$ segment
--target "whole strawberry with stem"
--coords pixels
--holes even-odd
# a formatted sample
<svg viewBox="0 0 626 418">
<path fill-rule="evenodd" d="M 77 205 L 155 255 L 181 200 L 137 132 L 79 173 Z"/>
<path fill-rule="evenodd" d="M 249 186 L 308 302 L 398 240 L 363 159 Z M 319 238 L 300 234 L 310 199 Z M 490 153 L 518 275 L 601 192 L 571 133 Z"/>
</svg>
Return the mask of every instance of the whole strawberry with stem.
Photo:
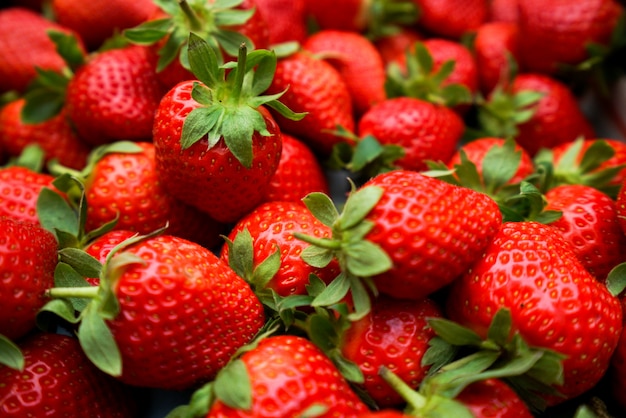
<svg viewBox="0 0 626 418">
<path fill-rule="evenodd" d="M 49 416 L 78 416 L 86 414 L 96 417 L 134 418 L 140 411 L 137 393 L 134 389 L 122 384 L 96 368 L 85 355 L 77 339 L 70 335 L 58 333 L 48 333 L 37 331 L 19 342 L 19 346 L 24 355 L 24 369 L 19 371 L 0 366 L 0 413 L 4 417 Z"/>
<path fill-rule="evenodd" d="M 208 43 L 192 33 L 189 42 L 190 63 L 199 80 L 191 80 L 179 83 L 164 96 L 157 110 L 153 133 L 159 177 L 168 192 L 182 201 L 195 207 L 221 222 L 234 222 L 260 203 L 264 196 L 265 189 L 277 169 L 282 149 L 281 131 L 266 107 L 270 107 L 287 117 L 295 119 L 304 116 L 295 114 L 278 101 L 282 93 L 260 96 L 271 84 L 276 66 L 276 56 L 269 51 L 260 49 L 247 53 L 247 48 L 242 45 L 236 67 L 231 69 L 226 77 L 226 71 Z"/>
</svg>

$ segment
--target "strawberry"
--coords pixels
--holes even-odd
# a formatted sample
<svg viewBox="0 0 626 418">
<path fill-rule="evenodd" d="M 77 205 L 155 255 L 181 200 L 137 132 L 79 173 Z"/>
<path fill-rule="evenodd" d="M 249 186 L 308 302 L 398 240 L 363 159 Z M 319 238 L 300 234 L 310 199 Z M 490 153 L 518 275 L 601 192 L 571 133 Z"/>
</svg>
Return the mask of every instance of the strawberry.
<svg viewBox="0 0 626 418">
<path fill-rule="evenodd" d="M 550 76 L 536 73 L 521 73 L 514 77 L 510 88 L 494 90 L 486 103 L 481 106 L 479 118 L 482 128 L 489 136 L 512 137 L 533 157 L 541 148 L 550 148 L 573 141 L 580 136 L 591 138 L 595 136 L 593 128 L 585 115 L 582 111 L 573 93 L 566 84 Z"/>
<path fill-rule="evenodd" d="M 0 142 L 8 154 L 14 156 L 20 155 L 26 146 L 32 144 L 38 144 L 44 152 L 46 163 L 55 158 L 59 163 L 71 168 L 82 169 L 86 163 L 90 147 L 76 135 L 67 117 L 66 111 L 62 111 L 51 118 L 39 123 L 30 123 L 24 120 L 22 112 L 26 103 L 25 98 L 20 98 L 9 103 L 0 109 Z"/>
<path fill-rule="evenodd" d="M 199 81 L 180 82 L 163 97 L 156 114 L 153 138 L 156 150 L 157 168 L 162 183 L 167 191 L 180 200 L 201 210 L 220 222 L 235 222 L 262 201 L 266 187 L 277 169 L 282 148 L 281 131 L 266 106 L 271 106 L 291 119 L 299 117 L 276 100 L 281 95 L 259 96 L 271 82 L 276 58 L 274 54 L 264 50 L 257 50 L 250 53 L 250 62 L 259 64 L 259 72 L 254 72 L 245 64 L 248 59 L 245 46 L 241 50 L 237 65 L 225 80 L 225 70 L 218 67 L 215 55 L 206 42 L 192 34 L 190 49 L 192 67 L 198 73 Z M 252 77 L 254 81 L 243 83 Z"/>
<path fill-rule="evenodd" d="M 488 21 L 493 22 L 503 22 L 516 23 L 519 17 L 518 4 L 518 0 L 493 0 L 489 2 L 489 14 Z"/>
<path fill-rule="evenodd" d="M 296 41 L 302 44 L 306 39 L 308 35 L 305 4 L 305 0 L 256 0 L 256 6 L 258 11 L 268 23 L 268 29 L 269 45 L 274 45 L 286 42 Z"/>
<path fill-rule="evenodd" d="M 33 223 L 39 223 L 37 211 L 37 199 L 42 188 L 51 185 L 54 178 L 52 175 L 38 172 L 30 168 L 19 166 L 10 166 L 8 167 L 0 168 L 0 216 L 8 216 Z"/>
<path fill-rule="evenodd" d="M 27 86 L 36 77 L 36 68 L 59 71 L 63 70 L 67 66 L 57 51 L 54 44 L 48 35 L 47 30 L 53 30 L 63 32 L 68 34 L 72 32 L 68 28 L 47 19 L 42 15 L 32 10 L 21 7 L 9 7 L 0 11 L 0 54 L 11 59 L 3 59 L 0 63 L 0 92 L 15 90 L 19 92 L 24 92 Z"/>
<path fill-rule="evenodd" d="M 547 201 L 546 210 L 557 210 L 562 212 L 562 217 L 549 225 L 558 229 L 573 246 L 576 254 L 590 273 L 600 281 L 605 281 L 610 270 L 620 263 L 626 261 L 626 236 L 619 225 L 618 214 L 615 201 L 605 194 L 593 187 L 575 184 L 558 186 L 547 191 L 545 197 Z"/>
<path fill-rule="evenodd" d="M 418 7 L 419 15 L 417 25 L 422 29 L 432 33 L 436 36 L 454 39 L 459 39 L 463 35 L 478 28 L 482 23 L 486 21 L 488 13 L 488 2 L 481 0 L 465 0 L 461 1 L 449 0 L 413 0 Z"/>
<path fill-rule="evenodd" d="M 110 252 L 126 240 L 131 238 L 137 234 L 133 231 L 120 229 L 115 229 L 100 235 L 87 244 L 87 245 L 84 249 L 85 253 L 92 256 L 102 264 L 105 263 Z M 86 277 L 86 281 L 93 286 L 98 286 L 100 282 L 100 277 Z"/>
<path fill-rule="evenodd" d="M 380 408 L 403 405 L 403 398 L 385 382 L 379 374 L 379 369 L 383 364 L 416 390 L 429 370 L 429 366 L 422 363 L 431 340 L 435 335 L 426 322 L 426 318 L 443 316 L 441 310 L 430 298 L 416 301 L 400 300 L 381 295 L 373 301 L 372 310 L 364 317 L 351 323 L 348 329 L 341 334 L 339 348 L 346 359 L 358 365 L 364 377 L 362 387 Z"/>
<path fill-rule="evenodd" d="M 48 291 L 52 297 L 60 298 L 80 296 L 89 300 L 77 319 L 79 323 L 78 336 L 87 355 L 99 368 L 129 385 L 166 389 L 184 389 L 212 379 L 238 349 L 251 340 L 265 322 L 262 306 L 247 284 L 214 254 L 198 244 L 170 235 L 143 236 L 127 241 L 110 252 L 98 287 L 79 288 L 57 287 Z M 100 345 L 110 347 L 106 352 L 99 350 Z M 172 338 L 173 334 L 182 338 Z"/>
<path fill-rule="evenodd" d="M 260 205 L 245 216 L 234 226 L 228 236 L 229 245 L 224 245 L 219 257 L 227 263 L 235 256 L 238 260 L 244 258 L 234 251 L 240 248 L 232 247 L 233 242 L 237 242 L 237 236 L 245 231 L 249 234 L 251 247 L 253 254 L 252 264 L 255 266 L 267 259 L 277 250 L 280 255 L 280 267 L 267 283 L 256 283 L 260 291 L 264 286 L 275 290 L 278 295 L 283 296 L 294 294 L 305 295 L 310 275 L 314 274 L 324 281 L 329 283 L 338 273 L 338 267 L 335 262 L 322 269 L 313 267 L 304 262 L 300 256 L 306 244 L 293 236 L 295 232 L 310 234 L 318 238 L 329 238 L 331 234 L 330 228 L 326 226 L 316 219 L 301 202 L 272 201 Z"/>
<path fill-rule="evenodd" d="M 538 0 L 529 1 L 519 1 L 519 15 L 520 47 L 521 65 L 526 71 L 553 74 L 557 72 L 563 64 L 576 65 L 581 63 L 590 57 L 588 47 L 593 44 L 608 46 L 613 31 L 616 27 L 619 18 L 623 11 L 623 6 L 616 0 L 589 0 L 579 1 L 574 4 L 565 0 L 552 1 L 548 5 Z"/>
<path fill-rule="evenodd" d="M 0 414 L 4 417 L 68 416 L 79 416 L 87 414 L 96 417 L 105 417 L 130 418 L 136 416 L 140 410 L 136 391 L 121 384 L 100 371 L 85 356 L 76 338 L 62 334 L 36 332 L 25 339 L 18 344 L 24 355 L 25 363 L 23 371 L 19 371 L 0 366 L 0 379 L 3 383 L 0 387 Z"/>
<path fill-rule="evenodd" d="M 479 381 L 468 386 L 455 398 L 469 409 L 473 416 L 477 418 L 530 418 L 533 416 L 528 407 L 515 391 L 501 379 L 489 379 Z"/>
<path fill-rule="evenodd" d="M 329 193 L 329 184 L 322 166 L 312 151 L 304 142 L 286 133 L 282 133 L 282 150 L 279 164 L 266 189 L 264 201 L 299 201 L 308 194 L 314 192 L 318 192 Z"/>
<path fill-rule="evenodd" d="M 133 43 L 150 47 L 150 62 L 156 70 L 158 78 L 166 89 L 170 89 L 179 82 L 196 78 L 192 72 L 187 53 L 189 33 L 192 32 L 212 45 L 221 61 L 231 61 L 237 58 L 239 46 L 244 42 L 249 49 L 263 49 L 269 47 L 269 34 L 268 25 L 264 17 L 256 8 L 256 0 L 237 0 L 224 3 L 216 0 L 187 0 L 171 4 L 164 2 L 158 2 L 159 9 L 144 23 L 124 31 L 125 37 Z"/>
<path fill-rule="evenodd" d="M 128 2 L 121 0 L 98 0 L 92 1 L 87 4 L 74 0 L 53 0 L 50 5 L 56 21 L 60 24 L 75 31 L 83 40 L 89 50 L 96 50 L 108 39 L 120 31 L 140 24 L 147 20 L 156 10 L 156 4 L 151 0 L 143 0 Z"/>
<path fill-rule="evenodd" d="M 120 140 L 147 140 L 151 139 L 155 111 L 162 96 L 162 91 L 154 70 L 150 67 L 146 48 L 137 46 L 128 46 L 123 48 L 109 50 L 96 54 L 86 63 L 79 68 L 69 83 L 66 94 L 66 104 L 68 115 L 80 138 L 92 145 L 99 145 Z"/>
<path fill-rule="evenodd" d="M 373 43 L 362 34 L 357 32 L 333 30 L 328 29 L 318 31 L 307 38 L 302 46 L 304 50 L 308 51 L 326 60 L 337 68 L 347 86 L 352 98 L 353 108 L 357 116 L 361 115 L 373 105 L 382 101 L 386 98 L 384 87 L 385 79 L 385 69 L 382 58 Z"/>
<path fill-rule="evenodd" d="M 504 223 L 482 255 L 462 277 L 452 283 L 446 302 L 446 310 L 450 319 L 470 328 L 475 332 L 484 337 L 495 313 L 501 308 L 510 309 L 511 327 L 531 346 L 544 348 L 563 354 L 563 382 L 555 387 L 563 396 L 544 395 L 550 405 L 561 403 L 585 392 L 597 384 L 607 370 L 610 358 L 617 344 L 622 326 L 622 311 L 619 301 L 598 281 L 587 271 L 577 257 L 571 244 L 554 227 L 530 221 Z"/>
<path fill-rule="evenodd" d="M 3 278 L 0 284 L 0 291 L 3 309 L 0 314 L 0 334 L 12 340 L 17 340 L 35 328 L 35 317 L 37 312 L 47 301 L 44 294 L 46 290 L 54 285 L 54 273 L 57 262 L 57 242 L 54 236 L 40 226 L 31 222 L 24 221 L 8 216 L 0 216 L 0 230 L 3 231 L 0 241 L 0 274 Z"/>
<path fill-rule="evenodd" d="M 306 117 L 299 121 L 293 121 L 275 114 L 276 120 L 282 130 L 301 139 L 317 153 L 323 156 L 328 156 L 335 144 L 346 140 L 333 132 L 340 126 L 350 132 L 354 130 L 355 124 L 351 96 L 346 83 L 339 73 L 332 65 L 325 61 L 314 57 L 304 50 L 278 60 L 275 76 L 267 92 L 272 94 L 287 90 L 281 100 L 287 106 L 297 112 L 307 112 Z"/>
<path fill-rule="evenodd" d="M 246 352 L 232 364 L 249 380 L 249 384 L 235 381 L 229 384 L 246 395 L 247 405 L 226 400 L 218 397 L 210 407 L 206 416 L 215 418 L 226 417 L 254 417 L 259 418 L 300 416 L 310 411 L 317 411 L 317 417 L 356 417 L 368 409 L 353 391 L 330 360 L 321 350 L 308 340 L 297 336 L 283 335 L 266 337 L 260 340 L 257 346 Z"/>
<path fill-rule="evenodd" d="M 410 27 L 403 27 L 394 32 L 378 38 L 373 41 L 380 54 L 386 67 L 390 63 L 398 58 L 417 42 L 423 40 L 423 36 L 416 30 Z"/>
<path fill-rule="evenodd" d="M 396 165 L 406 170 L 420 171 L 426 169 L 426 160 L 435 160 L 448 161 L 454 153 L 463 133 L 465 127 L 462 119 L 457 113 L 448 107 L 409 97 L 396 97 L 382 102 L 374 106 L 362 116 L 358 123 L 358 133 L 361 138 L 370 135 L 374 137 L 382 144 L 390 144 L 401 146 L 404 150 L 404 156 L 395 161 Z"/>
<path fill-rule="evenodd" d="M 478 75 L 480 90 L 483 94 L 488 96 L 498 83 L 506 83 L 511 72 L 510 64 L 510 59 L 518 60 L 519 53 L 518 49 L 519 37 L 519 31 L 517 23 L 507 22 L 487 22 L 476 29 L 473 45 Z"/>
</svg>

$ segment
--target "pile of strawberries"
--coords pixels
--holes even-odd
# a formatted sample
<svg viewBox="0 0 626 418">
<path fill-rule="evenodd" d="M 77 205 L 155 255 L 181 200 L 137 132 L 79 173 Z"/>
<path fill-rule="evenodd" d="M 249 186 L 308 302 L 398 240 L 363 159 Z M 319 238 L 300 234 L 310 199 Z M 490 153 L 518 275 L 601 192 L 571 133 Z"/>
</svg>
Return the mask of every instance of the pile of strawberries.
<svg viewBox="0 0 626 418">
<path fill-rule="evenodd" d="M 0 416 L 203 417 L 617 417 L 626 415 L 626 292 L 626 129 L 613 93 L 626 71 L 624 3 L 614 0 L 92 0 L 14 0 L 0 9 L 0 328 Z M 154 396 L 183 400 L 168 411 L 154 412 Z M 612 122 L 611 130 L 597 124 L 591 114 Z"/>
</svg>

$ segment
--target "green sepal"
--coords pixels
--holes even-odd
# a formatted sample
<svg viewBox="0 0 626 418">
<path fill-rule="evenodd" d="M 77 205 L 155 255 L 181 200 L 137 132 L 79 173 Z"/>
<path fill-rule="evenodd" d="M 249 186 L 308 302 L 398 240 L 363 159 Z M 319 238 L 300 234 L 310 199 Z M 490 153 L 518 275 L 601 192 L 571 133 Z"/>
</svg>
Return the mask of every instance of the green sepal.
<svg viewBox="0 0 626 418">
<path fill-rule="evenodd" d="M 343 231 L 349 230 L 364 220 L 368 214 L 376 205 L 383 195 L 384 191 L 381 187 L 375 186 L 368 186 L 360 189 L 351 194 L 349 199 L 345 203 L 343 211 L 337 222 L 337 228 Z"/>
<path fill-rule="evenodd" d="M 122 361 L 121 354 L 113 335 L 102 316 L 97 309 L 97 305 L 91 304 L 83 312 L 78 330 L 78 338 L 81 346 L 86 355 L 99 369 L 112 376 L 117 377 L 122 375 Z"/>
<path fill-rule="evenodd" d="M 100 272 L 98 271 L 95 276 L 84 276 L 77 272 L 71 265 L 59 260 L 55 268 L 54 277 L 55 287 L 68 288 L 87 287 L 91 287 L 84 277 L 99 277 Z M 69 297 L 68 299 L 75 311 L 80 312 L 86 308 L 88 302 L 85 298 L 75 297 Z"/>
<path fill-rule="evenodd" d="M 252 406 L 252 389 L 249 375 L 244 362 L 239 359 L 235 359 L 220 370 L 217 375 L 213 387 L 216 399 L 220 400 L 225 404 L 235 409 L 247 411 L 251 410 Z"/>
<path fill-rule="evenodd" d="M 313 267 L 319 268 L 323 268 L 330 264 L 330 263 L 334 258 L 334 252 L 329 249 L 312 245 L 310 245 L 304 249 L 301 254 L 301 258 L 308 264 Z"/>
<path fill-rule="evenodd" d="M 45 153 L 40 145 L 32 143 L 25 146 L 20 154 L 14 157 L 10 158 L 8 162 L 4 167 L 14 166 L 27 168 L 37 173 L 41 173 L 44 165 Z"/>
<path fill-rule="evenodd" d="M 326 194 L 319 192 L 314 192 L 305 196 L 302 200 L 305 205 L 312 214 L 323 224 L 329 227 L 333 227 L 333 226 L 339 217 L 339 213 L 331 198 Z"/>
<path fill-rule="evenodd" d="M 84 251 L 72 247 L 68 248 L 63 248 L 58 251 L 59 257 L 59 261 L 66 263 L 69 265 L 78 273 L 83 277 L 100 277 L 102 269 L 102 265 L 99 260 Z"/>
<path fill-rule="evenodd" d="M 346 256 L 346 268 L 354 275 L 361 277 L 371 277 L 387 271 L 393 267 L 393 263 L 391 259 L 383 249 L 378 245 L 367 240 L 363 240 L 350 243 L 344 247 L 344 252 Z"/>
<path fill-rule="evenodd" d="M 163 18 L 146 21 L 135 27 L 126 29 L 121 33 L 131 42 L 140 45 L 151 45 L 157 42 L 166 36 L 172 28 L 173 22 L 171 18 Z"/>
<path fill-rule="evenodd" d="M 458 353 L 458 346 L 449 343 L 439 336 L 432 337 L 428 343 L 429 347 L 424 354 L 421 361 L 422 367 L 429 367 L 428 371 L 428 375 L 433 374 L 447 364 L 451 363 Z"/>
<path fill-rule="evenodd" d="M 611 269 L 606 279 L 606 285 L 608 289 L 613 296 L 620 296 L 626 287 L 626 263 L 620 263 Z"/>
<path fill-rule="evenodd" d="M 75 211 L 65 199 L 56 192 L 47 187 L 43 187 L 38 197 L 36 207 L 38 218 L 43 228 L 51 232 L 58 237 L 58 231 L 65 232 L 74 236 L 78 236 L 79 230 L 79 225 L 77 216 Z"/>
<path fill-rule="evenodd" d="M 65 322 L 71 324 L 77 324 L 80 320 L 76 313 L 76 311 L 69 299 L 53 299 L 49 301 L 37 312 L 36 319 L 37 328 L 46 332 L 55 332 L 57 329 L 57 319 L 60 319 Z"/>
<path fill-rule="evenodd" d="M 5 336 L 0 333 L 0 365 L 4 365 L 15 370 L 22 371 L 25 365 L 25 360 L 23 354 L 18 345 Z"/>
<path fill-rule="evenodd" d="M 325 287 L 323 291 L 314 298 L 311 304 L 312 307 L 330 306 L 334 305 L 342 301 L 348 293 L 351 283 L 348 275 L 342 272 L 329 284 Z"/>
<path fill-rule="evenodd" d="M 85 63 L 85 56 L 76 36 L 71 34 L 53 29 L 49 29 L 45 31 L 55 45 L 57 53 L 61 56 L 72 72 L 75 71 Z"/>
</svg>

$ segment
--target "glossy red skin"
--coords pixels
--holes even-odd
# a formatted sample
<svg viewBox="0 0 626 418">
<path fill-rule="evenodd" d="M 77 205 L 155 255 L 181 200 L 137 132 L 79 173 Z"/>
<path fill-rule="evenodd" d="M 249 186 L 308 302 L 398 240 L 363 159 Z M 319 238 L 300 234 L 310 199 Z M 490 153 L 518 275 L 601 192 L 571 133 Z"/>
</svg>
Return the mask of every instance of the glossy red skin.
<svg viewBox="0 0 626 418">
<path fill-rule="evenodd" d="M 478 88 L 478 72 L 476 62 L 474 57 L 468 48 L 459 42 L 449 40 L 441 38 L 429 38 L 423 41 L 423 43 L 431 54 L 433 61 L 435 72 L 443 63 L 452 60 L 456 63 L 453 70 L 443 83 L 443 85 L 456 84 L 461 84 L 468 88 L 471 93 L 477 92 Z"/>
<path fill-rule="evenodd" d="M 128 230 L 117 229 L 108 232 L 98 237 L 87 245 L 84 251 L 95 258 L 103 264 L 105 263 L 107 257 L 113 249 L 124 241 L 136 235 L 136 232 Z M 93 278 L 86 278 L 87 282 L 93 286 L 99 285 L 100 281 L 100 277 L 95 277 Z"/>
<path fill-rule="evenodd" d="M 327 29 L 316 32 L 308 37 L 302 46 L 304 50 L 317 54 L 337 68 L 346 84 L 352 98 L 353 108 L 357 115 L 361 115 L 373 105 L 382 101 L 386 98 L 384 86 L 386 77 L 385 68 L 381 55 L 371 41 L 364 35 L 358 32 L 334 30 Z"/>
<path fill-rule="evenodd" d="M 145 264 L 138 263 L 127 266 L 113 287 L 121 308 L 118 316 L 107 322 L 121 352 L 123 370 L 119 380 L 135 386 L 165 389 L 187 389 L 212 379 L 238 349 L 249 342 L 263 325 L 265 320 L 262 306 L 248 285 L 210 251 L 199 245 L 174 236 L 163 235 L 147 239 L 125 250 L 145 260 Z"/>
<path fill-rule="evenodd" d="M 232 242 L 240 231 L 247 229 L 252 237 L 254 250 L 254 265 L 258 265 L 275 251 L 280 248 L 280 269 L 267 285 L 282 296 L 294 294 L 306 295 L 310 274 L 316 274 L 319 278 L 328 283 L 334 279 L 339 273 L 339 267 L 336 261 L 323 268 L 315 268 L 306 263 L 301 257 L 302 251 L 309 245 L 294 237 L 293 233 L 297 232 L 320 238 L 330 238 L 332 234 L 331 230 L 314 217 L 302 202 L 271 201 L 261 204 L 238 222 L 227 236 Z M 229 260 L 229 250 L 228 245 L 223 245 L 220 256 L 227 264 Z"/>
<path fill-rule="evenodd" d="M 460 147 L 465 153 L 469 161 L 473 162 L 476 166 L 478 172 L 482 177 L 483 165 L 483 160 L 488 151 L 495 146 L 502 146 L 506 140 L 501 138 L 487 137 L 476 139 L 466 143 Z M 515 184 L 520 182 L 535 171 L 534 164 L 529 154 L 518 145 L 516 143 L 515 150 L 521 153 L 520 163 L 517 171 L 509 181 L 508 184 Z M 461 163 L 460 151 L 457 151 L 448 162 L 447 165 L 450 168 L 454 168 L 454 166 Z"/>
<path fill-rule="evenodd" d="M 237 161 L 222 139 L 209 150 L 206 136 L 184 151 L 180 144 L 182 128 L 186 117 L 192 110 L 202 106 L 191 97 L 194 81 L 190 80 L 178 84 L 164 96 L 156 113 L 153 139 L 155 146 L 158 175 L 166 190 L 176 198 L 206 213 L 219 222 L 227 223 L 236 222 L 262 201 L 267 186 L 278 167 L 282 146 L 281 131 L 271 115 L 264 107 L 258 108 L 266 123 L 270 136 L 264 136 L 255 131 L 253 135 L 253 160 L 249 170 Z"/>
<path fill-rule="evenodd" d="M 269 45 L 274 45 L 285 42 L 295 41 L 302 44 L 306 39 L 308 35 L 307 28 L 307 21 L 305 0 L 256 0 L 256 6 L 258 11 L 269 24 L 267 26 L 268 31 Z"/>
<path fill-rule="evenodd" d="M 594 43 L 609 45 L 611 34 L 624 7 L 616 0 L 585 0 L 573 2 L 566 0 L 559 0 L 547 2 L 540 0 L 519 1 L 519 17 L 521 66 L 527 71 L 554 74 L 558 72 L 559 64 L 577 65 L 588 57 L 587 44 Z"/>
<path fill-rule="evenodd" d="M 600 171 L 608 168 L 626 165 L 626 143 L 617 139 L 593 138 L 589 138 L 584 140 L 580 151 L 575 162 L 580 163 L 585 152 L 594 142 L 602 140 L 608 144 L 614 151 L 614 155 L 610 158 L 598 166 L 594 171 Z M 555 164 L 558 164 L 564 153 L 568 150 L 572 143 L 566 143 L 552 148 L 553 157 Z M 609 181 L 608 185 L 620 186 L 626 179 L 626 167 L 616 174 L 614 178 Z"/>
<path fill-rule="evenodd" d="M 46 162 L 55 159 L 61 164 L 67 167 L 80 170 L 85 166 L 90 147 L 76 135 L 70 124 L 65 111 L 41 123 L 32 124 L 23 122 L 21 118 L 21 113 L 25 103 L 25 99 L 21 98 L 7 104 L 0 109 L 0 142 L 7 153 L 12 156 L 19 156 L 27 145 L 38 144 L 45 154 L 44 158 Z"/>
<path fill-rule="evenodd" d="M 268 418 L 297 417 L 313 405 L 319 404 L 328 408 L 325 413 L 317 416 L 324 418 L 337 417 L 354 418 L 367 411 L 367 407 L 352 390 L 328 357 L 310 341 L 301 337 L 289 335 L 267 337 L 261 340 L 256 348 L 243 354 L 241 358 L 248 371 L 252 387 L 252 407 L 250 411 L 236 410 L 217 400 L 210 410 L 206 418 L 222 418 L 245 417 Z"/>
<path fill-rule="evenodd" d="M 329 0 L 305 0 L 305 9 L 307 13 L 321 29 L 334 29 L 361 32 L 366 29 L 369 22 L 368 13 L 368 1 L 362 0 L 344 0 L 340 2 Z"/>
<path fill-rule="evenodd" d="M 484 95 L 488 95 L 498 83 L 505 85 L 510 74 L 509 61 L 509 56 L 518 61 L 519 51 L 519 35 L 518 24 L 511 22 L 489 22 L 480 26 L 476 31 L 473 45 L 478 75 L 480 90 Z"/>
<path fill-rule="evenodd" d="M 43 187 L 51 187 L 54 176 L 43 173 L 39 173 L 27 168 L 18 166 L 8 166 L 0 169 L 0 216 L 4 215 L 27 221 L 34 223 L 39 223 L 36 206 L 38 197 L 40 192 Z"/>
<path fill-rule="evenodd" d="M 547 202 L 546 210 L 557 210 L 562 212 L 562 217 L 549 225 L 558 229 L 573 246 L 575 251 L 582 263 L 593 276 L 604 282 L 611 269 L 626 260 L 626 236 L 620 227 L 616 202 L 607 195 L 590 186 L 580 185 L 563 185 L 550 189 L 545 195 Z"/>
<path fill-rule="evenodd" d="M 549 405 L 561 403 L 585 392 L 595 385 L 604 375 L 620 335 L 622 326 L 622 310 L 618 299 L 610 294 L 604 285 L 591 276 L 578 259 L 571 246 L 555 228 L 534 222 L 509 222 L 504 224 L 482 256 L 463 276 L 451 285 L 446 304 L 448 317 L 484 336 L 495 313 L 501 306 L 511 310 L 513 331 L 518 331 L 529 345 L 551 349 L 568 356 L 563 362 L 565 383 L 557 388 L 565 397 L 546 397 Z"/>
<path fill-rule="evenodd" d="M 428 349 L 430 340 L 435 336 L 434 331 L 427 325 L 427 318 L 443 316 L 440 309 L 430 298 L 416 301 L 400 300 L 381 295 L 373 301 L 372 310 L 363 318 L 351 323 L 350 327 L 342 334 L 340 348 L 345 358 L 357 364 L 364 375 L 363 388 L 379 407 L 383 408 L 402 405 L 404 401 L 400 394 L 389 385 L 379 374 L 380 367 L 385 366 L 414 389 L 417 389 L 429 370 L 429 366 L 422 366 L 421 362 L 425 353 Z"/>
<path fill-rule="evenodd" d="M 493 0 L 489 2 L 489 9 L 488 22 L 505 22 L 516 23 L 519 17 L 518 8 L 518 0 Z"/>
<path fill-rule="evenodd" d="M 137 417 L 140 412 L 135 391 L 121 384 L 95 367 L 84 354 L 77 339 L 67 335 L 37 332 L 20 341 L 19 346 L 25 358 L 25 369 L 21 372 L 0 364 L 0 416 L 14 418 L 51 416 L 58 417 L 74 417 L 88 415 L 96 417 L 125 418 Z"/>
<path fill-rule="evenodd" d="M 475 29 L 487 19 L 488 13 L 488 2 L 481 0 L 412 0 L 418 6 L 420 13 L 417 23 L 417 26 L 438 36 L 454 39 L 459 39 L 464 34 Z"/>
<path fill-rule="evenodd" d="M 398 31 L 376 39 L 374 42 L 386 66 L 390 63 L 395 61 L 417 42 L 422 40 L 423 36 L 413 28 L 403 27 L 398 30 Z"/>
<path fill-rule="evenodd" d="M 380 292 L 401 299 L 420 299 L 445 286 L 464 273 L 480 256 L 498 230 L 502 219 L 497 203 L 487 196 L 470 189 L 457 187 L 443 181 L 411 171 L 398 170 L 376 176 L 361 187 L 375 185 L 383 188 L 384 192 L 380 200 L 365 218 L 375 224 L 365 238 L 380 246 L 391 258 L 394 266 L 386 272 L 373 277 L 375 285 Z"/>
<path fill-rule="evenodd" d="M 146 47 L 132 45 L 121 49 L 109 50 L 95 54 L 91 60 L 78 69 L 67 87 L 66 104 L 68 115 L 82 140 L 93 145 L 99 145 L 114 142 L 119 140 L 150 141 L 152 136 L 152 127 L 156 110 L 163 93 L 162 88 L 150 63 Z"/>
<path fill-rule="evenodd" d="M 120 32 L 124 29 L 135 27 L 148 19 L 157 7 L 152 0 L 137 0 L 130 2 L 123 0 L 93 0 L 88 3 L 84 3 L 79 0 L 52 0 L 51 7 L 56 21 L 80 34 L 89 50 L 96 50 L 108 39 L 112 37 L 116 32 Z"/>
<path fill-rule="evenodd" d="M 354 131 L 355 123 L 353 113 L 352 100 L 347 86 L 340 74 L 333 66 L 324 60 L 318 59 L 305 52 L 299 52 L 278 61 L 274 78 L 266 94 L 275 94 L 287 89 L 279 100 L 294 112 L 309 112 L 301 121 L 293 121 L 285 118 L 274 112 L 273 114 L 282 131 L 289 133 L 303 140 L 317 153 L 322 156 L 328 156 L 335 144 L 346 141 L 346 139 L 326 131 L 335 131 L 339 125 L 350 132 Z"/>
<path fill-rule="evenodd" d="M 456 398 L 456 399 L 468 408 L 475 418 L 532 418 L 533 416 L 528 407 L 517 394 L 514 390 L 501 380 L 495 379 L 489 379 L 478 381 L 465 388 Z"/>
<path fill-rule="evenodd" d="M 386 100 L 374 106 L 362 116 L 358 123 L 358 133 L 361 138 L 371 134 L 383 145 L 389 144 L 401 146 L 405 151 L 405 155 L 394 162 L 397 166 L 407 170 L 421 171 L 427 169 L 426 160 L 447 161 L 451 158 L 457 147 L 464 130 L 464 123 L 460 116 L 450 108 L 418 99 L 407 97 L 400 97 Z"/>
<path fill-rule="evenodd" d="M 538 101 L 534 115 L 526 122 L 518 126 L 519 133 L 514 139 L 533 156 L 542 148 L 550 148 L 573 141 L 579 137 L 591 138 L 595 137 L 593 128 L 580 108 L 576 99 L 571 90 L 562 82 L 552 77 L 534 73 L 526 73 L 517 75 L 512 85 L 512 91 L 516 93 L 527 90 L 543 93 L 543 97 Z"/>
<path fill-rule="evenodd" d="M 310 148 L 302 141 L 288 134 L 282 133 L 282 150 L 279 164 L 276 171 L 267 187 L 265 194 L 264 201 L 299 201 L 308 194 L 314 192 L 321 192 L 329 195 L 329 185 L 323 168 L 320 162 Z"/>
<path fill-rule="evenodd" d="M 51 70 L 59 71 L 65 67 L 64 61 L 56 51 L 56 47 L 46 33 L 47 29 L 53 29 L 68 33 L 72 33 L 69 29 L 55 22 L 46 19 L 41 13 L 19 6 L 13 6 L 0 10 L 0 31 L 3 35 L 0 39 L 0 55 L 6 58 L 0 60 L 0 92 L 15 90 L 19 92 L 23 92 L 36 75 L 35 67 Z M 80 39 L 79 44 L 82 48 L 82 43 Z"/>
<path fill-rule="evenodd" d="M 35 317 L 37 312 L 48 300 L 44 294 L 46 290 L 54 286 L 54 272 L 57 262 L 57 242 L 53 234 L 45 230 L 37 224 L 8 217 L 0 216 L 0 275 L 0 303 L 3 307 L 0 311 L 0 334 L 12 340 L 16 340 L 35 328 Z"/>
</svg>

